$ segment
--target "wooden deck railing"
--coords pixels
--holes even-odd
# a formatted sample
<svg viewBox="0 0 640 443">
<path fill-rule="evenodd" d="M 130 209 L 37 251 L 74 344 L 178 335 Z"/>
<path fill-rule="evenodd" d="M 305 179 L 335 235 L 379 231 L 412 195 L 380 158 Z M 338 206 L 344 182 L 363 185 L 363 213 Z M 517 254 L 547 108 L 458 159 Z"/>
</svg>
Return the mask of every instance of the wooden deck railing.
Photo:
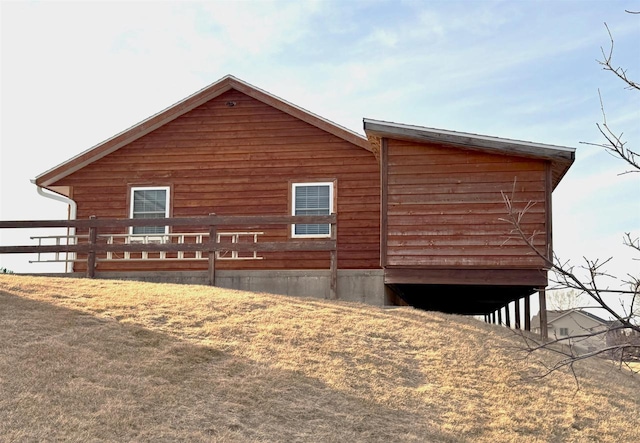
<svg viewBox="0 0 640 443">
<path fill-rule="evenodd" d="M 43 220 L 21 221 L 0 221 L 0 229 L 32 228 L 72 228 L 89 230 L 84 243 L 74 244 L 0 246 L 0 254 L 33 253 L 75 253 L 86 254 L 87 267 L 86 276 L 91 279 L 95 276 L 96 258 L 99 253 L 120 252 L 128 253 L 135 252 L 208 252 L 208 281 L 210 285 L 215 285 L 215 270 L 216 252 L 231 249 L 239 252 L 330 251 L 330 295 L 334 300 L 337 296 L 337 218 L 335 214 L 324 216 L 226 216 L 212 215 L 201 217 L 144 219 L 99 219 L 93 216 L 88 219 L 78 220 Z M 218 242 L 217 230 L 221 226 L 241 226 L 246 227 L 272 225 L 290 225 L 293 224 L 330 224 L 330 237 L 326 239 L 290 239 L 280 242 L 236 243 L 232 245 Z M 207 229 L 207 240 L 200 243 L 178 243 L 166 242 L 150 243 L 144 242 L 111 244 L 98 242 L 99 231 L 113 232 L 113 228 L 144 227 L 146 226 L 195 227 Z"/>
</svg>

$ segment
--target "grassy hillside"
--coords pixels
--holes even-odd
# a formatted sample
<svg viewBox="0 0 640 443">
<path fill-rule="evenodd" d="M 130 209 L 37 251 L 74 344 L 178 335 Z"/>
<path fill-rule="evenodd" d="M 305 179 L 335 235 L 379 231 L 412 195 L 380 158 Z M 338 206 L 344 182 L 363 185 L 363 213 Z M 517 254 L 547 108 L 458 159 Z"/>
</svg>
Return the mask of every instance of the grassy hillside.
<svg viewBox="0 0 640 443">
<path fill-rule="evenodd" d="M 424 441 L 439 442 L 536 442 L 640 441 L 640 377 L 628 371 L 619 372 L 601 360 L 585 361 L 577 367 L 582 383 L 579 392 L 571 375 L 561 371 L 538 381 L 529 377 L 540 372 L 538 363 L 519 354 L 520 339 L 508 330 L 463 317 L 417 311 L 409 308 L 383 309 L 362 305 L 255 294 L 207 287 L 27 277 L 2 274 L 0 284 L 0 433 L 3 440 L 87 440 L 355 442 Z"/>
</svg>

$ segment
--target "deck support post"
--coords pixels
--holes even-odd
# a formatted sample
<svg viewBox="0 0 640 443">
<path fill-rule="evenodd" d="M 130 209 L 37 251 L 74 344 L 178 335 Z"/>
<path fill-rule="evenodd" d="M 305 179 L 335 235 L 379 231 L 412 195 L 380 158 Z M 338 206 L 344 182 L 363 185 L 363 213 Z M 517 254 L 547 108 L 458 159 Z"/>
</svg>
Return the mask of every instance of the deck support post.
<svg viewBox="0 0 640 443">
<path fill-rule="evenodd" d="M 333 222 L 330 226 L 331 232 L 331 239 L 334 243 L 334 248 L 330 252 L 330 299 L 335 300 L 338 298 L 337 289 L 337 270 L 338 266 L 337 261 L 337 223 Z"/>
<path fill-rule="evenodd" d="M 86 278 L 95 278 L 96 255 L 95 247 L 97 240 L 97 227 L 93 226 L 89 226 L 89 239 L 90 249 L 87 256 L 87 261 Z M 88 218 L 91 220 L 95 220 L 97 216 L 93 215 Z"/>
<path fill-rule="evenodd" d="M 215 246 L 217 242 L 217 226 L 213 223 L 209 228 L 209 237 L 208 260 L 208 284 L 211 286 L 215 286 L 215 257 L 216 255 Z M 210 213 L 209 216 L 215 216 L 215 213 Z"/>
<path fill-rule="evenodd" d="M 502 325 L 502 308 L 499 308 L 497 311 L 497 321 L 499 325 Z"/>
<path fill-rule="evenodd" d="M 539 288 L 538 292 L 539 292 L 540 317 L 540 336 L 543 341 L 548 341 L 548 324 L 546 304 L 546 288 Z"/>
<path fill-rule="evenodd" d="M 507 303 L 504 308 L 505 310 L 505 322 L 506 326 L 510 328 L 511 326 L 510 316 L 509 303 Z"/>
<path fill-rule="evenodd" d="M 526 331 L 530 331 L 531 329 L 531 324 L 530 299 L 530 295 L 526 295 L 524 299 L 524 327 Z"/>
<path fill-rule="evenodd" d="M 494 324 L 496 323 L 496 316 L 495 311 L 491 313 L 491 323 Z"/>
<path fill-rule="evenodd" d="M 518 298 L 514 300 L 515 323 L 515 329 L 521 329 L 521 325 L 520 306 L 520 299 Z"/>
</svg>

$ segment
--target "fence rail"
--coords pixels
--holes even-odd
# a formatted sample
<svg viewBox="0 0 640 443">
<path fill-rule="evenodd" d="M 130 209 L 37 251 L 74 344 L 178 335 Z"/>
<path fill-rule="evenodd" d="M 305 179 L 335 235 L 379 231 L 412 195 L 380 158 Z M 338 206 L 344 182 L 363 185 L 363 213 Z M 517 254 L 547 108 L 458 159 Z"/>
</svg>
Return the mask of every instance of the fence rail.
<svg viewBox="0 0 640 443">
<path fill-rule="evenodd" d="M 110 245 L 136 244 L 140 243 L 149 244 L 167 243 L 180 245 L 193 243 L 201 244 L 208 238 L 209 234 L 204 232 L 177 233 L 173 232 L 168 234 L 98 234 L 98 243 L 103 241 Z M 223 250 L 216 251 L 216 260 L 260 260 L 264 258 L 257 255 L 257 251 L 253 248 L 250 255 L 242 254 L 235 248 L 236 244 L 246 244 L 248 238 L 252 244 L 258 244 L 258 237 L 265 233 L 260 231 L 253 231 L 239 232 L 235 231 L 223 232 L 217 231 L 217 242 L 229 246 Z M 101 261 L 166 260 L 207 260 L 207 257 L 203 256 L 201 251 L 196 251 L 187 257 L 182 250 L 168 256 L 165 250 L 151 256 L 146 251 L 142 252 L 139 258 L 132 256 L 130 252 L 125 252 L 120 247 L 118 252 L 123 252 L 123 257 L 107 250 L 106 258 L 100 258 Z M 56 249 L 60 249 L 60 245 L 67 245 L 78 244 L 78 240 L 85 242 L 89 235 L 49 235 L 45 236 L 31 236 L 30 239 L 39 241 L 37 246 L 56 246 Z M 29 263 L 66 263 L 78 261 L 74 253 L 66 252 L 65 257 L 61 258 L 61 252 L 56 252 L 53 259 L 42 259 L 41 254 L 50 254 L 42 251 L 37 254 L 37 260 L 30 260 Z M 228 239 L 228 243 L 221 240 Z"/>
<path fill-rule="evenodd" d="M 324 216 L 223 216 L 213 215 L 201 217 L 142 219 L 99 219 L 94 216 L 81 220 L 40 220 L 18 221 L 0 221 L 0 229 L 41 228 L 65 228 L 88 229 L 88 235 L 76 236 L 87 242 L 78 244 L 30 245 L 0 246 L 0 254 L 37 253 L 65 253 L 86 254 L 87 269 L 86 277 L 94 278 L 97 254 L 118 252 L 129 253 L 152 253 L 181 252 L 208 253 L 208 280 L 210 285 L 215 285 L 215 266 L 216 256 L 221 251 L 256 252 L 305 251 L 330 251 L 330 298 L 337 298 L 337 215 Z M 246 230 L 267 225 L 290 225 L 293 224 L 330 224 L 330 236 L 326 239 L 289 239 L 283 242 L 221 243 L 217 230 L 221 226 L 242 226 Z M 145 227 L 145 226 L 198 227 L 205 230 L 202 243 L 145 242 L 103 243 L 98 241 L 100 231 L 116 228 Z M 118 234 L 105 233 L 104 237 Z M 171 234 L 156 234 L 160 237 Z"/>
</svg>

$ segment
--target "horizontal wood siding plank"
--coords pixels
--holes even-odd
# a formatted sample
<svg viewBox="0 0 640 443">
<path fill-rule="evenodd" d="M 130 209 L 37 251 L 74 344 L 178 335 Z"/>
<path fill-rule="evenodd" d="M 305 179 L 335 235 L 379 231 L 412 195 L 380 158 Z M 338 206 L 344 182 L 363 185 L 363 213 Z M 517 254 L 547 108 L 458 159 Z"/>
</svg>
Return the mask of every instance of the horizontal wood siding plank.
<svg viewBox="0 0 640 443">
<path fill-rule="evenodd" d="M 415 284 L 456 284 L 479 285 L 489 284 L 496 285 L 518 285 L 539 287 L 547 285 L 547 272 L 529 269 L 511 269 L 507 268 L 497 269 L 461 269 L 457 268 L 449 269 L 443 268 L 433 269 L 387 268 L 385 272 L 385 283 L 392 284 L 396 283 Z"/>
<path fill-rule="evenodd" d="M 466 248 L 475 248 L 479 246 L 496 247 L 506 250 L 512 248 L 510 240 L 502 236 L 492 235 L 476 235 L 472 232 L 464 235 L 453 235 L 447 236 L 443 235 L 439 235 L 437 239 L 432 238 L 432 236 L 416 235 L 389 236 L 388 245 L 396 247 L 417 247 L 429 249 L 438 241 L 440 243 L 446 243 L 449 247 Z M 534 237 L 533 244 L 539 247 L 545 245 L 545 239 L 542 237 Z"/>
<path fill-rule="evenodd" d="M 390 216 L 389 228 L 396 227 L 400 228 L 402 226 L 409 227 L 422 226 L 423 229 L 429 229 L 430 226 L 463 225 L 469 226 L 469 229 L 481 229 L 480 225 L 499 226 L 503 227 L 504 232 L 508 232 L 512 230 L 512 226 L 502 219 L 494 216 L 486 216 L 474 214 L 462 215 L 429 215 L 421 216 L 408 214 L 410 215 Z M 528 216 L 524 217 L 522 222 L 523 226 L 534 227 L 544 227 L 544 214 L 528 214 Z"/>
<path fill-rule="evenodd" d="M 106 169 L 93 164 L 85 168 L 86 172 L 91 172 L 97 180 L 104 179 L 104 183 L 114 183 L 108 179 L 121 181 L 146 179 L 151 180 L 159 178 L 169 179 L 190 180 L 201 182 L 207 182 L 209 178 L 214 175 L 217 179 L 239 177 L 237 176 L 250 177 L 253 181 L 265 179 L 268 175 L 268 180 L 281 179 L 294 176 L 311 178 L 318 177 L 326 177 L 329 170 L 333 171 L 333 176 L 347 175 L 351 173 L 369 172 L 370 166 L 360 163 L 352 166 L 348 165 L 324 165 L 325 169 L 320 169 L 311 163 L 305 163 L 301 160 L 299 166 L 280 167 L 276 164 L 270 168 L 270 175 L 265 169 L 265 162 L 251 167 L 239 162 L 231 167 L 212 166 L 205 164 L 201 164 L 196 168 L 173 167 L 167 164 L 155 169 L 146 163 L 137 168 L 132 164 L 122 168 Z M 75 176 L 71 179 L 60 181 L 71 186 L 81 184 L 84 180 Z"/>
<path fill-rule="evenodd" d="M 504 220 L 508 216 L 502 193 L 514 199 L 516 207 L 523 207 L 529 202 L 536 202 L 523 219 L 522 227 L 531 232 L 540 232 L 533 241 L 543 252 L 546 248 L 546 222 L 545 203 L 544 162 L 520 157 L 500 155 L 449 147 L 438 144 L 388 140 L 388 200 L 386 250 L 388 266 L 428 266 L 475 267 L 541 267 L 545 264 L 512 231 L 512 226 Z"/>
<path fill-rule="evenodd" d="M 138 172 L 134 174 L 120 174 L 112 176 L 107 172 L 94 171 L 92 179 L 88 186 L 92 188 L 110 187 L 117 183 L 125 185 L 131 181 L 134 181 L 139 184 L 158 182 L 158 180 L 171 181 L 177 184 L 183 184 L 201 186 L 214 186 L 223 183 L 256 183 L 256 177 L 250 176 L 241 177 L 235 176 L 213 176 L 210 174 L 194 174 L 192 177 L 184 173 L 177 181 L 171 180 L 180 174 L 174 174 L 170 171 L 165 171 L 161 174 L 150 171 L 142 173 Z M 355 172 L 350 174 L 348 183 L 355 179 L 364 181 L 379 180 L 379 173 L 371 172 Z M 88 184 L 86 178 L 78 175 L 71 175 L 63 181 L 73 187 L 81 188 Z M 260 177 L 260 183 L 265 183 L 282 182 L 283 176 L 276 176 L 264 175 Z M 321 172 L 313 175 L 322 178 Z"/>
<path fill-rule="evenodd" d="M 501 200 L 500 202 L 480 203 L 469 202 L 465 203 L 447 202 L 440 202 L 418 207 L 407 207 L 406 205 L 396 204 L 388 210 L 388 214 L 397 216 L 408 215 L 441 215 L 445 216 L 450 215 L 473 214 L 479 216 L 486 215 L 495 218 L 504 218 L 506 214 L 505 203 Z M 544 206 L 536 204 L 532 206 L 528 212 L 531 214 L 544 214 L 545 210 Z M 516 200 L 516 203 L 524 204 L 528 202 Z"/>
<path fill-rule="evenodd" d="M 479 190 L 474 192 L 460 193 L 437 193 L 427 192 L 423 194 L 414 193 L 412 194 L 389 194 L 389 205 L 391 206 L 395 203 L 400 205 L 425 204 L 446 202 L 450 202 L 458 204 L 463 203 L 489 203 L 504 202 L 502 194 L 498 191 L 480 192 Z M 521 192 L 517 193 L 518 200 L 527 202 L 531 201 L 539 203 L 544 202 L 544 194 L 541 190 L 537 192 Z"/>
<path fill-rule="evenodd" d="M 452 157 L 447 148 L 442 148 L 437 154 L 429 154 L 416 156 L 414 152 L 404 155 L 400 155 L 394 153 L 389 162 L 389 166 L 410 166 L 419 165 L 428 166 L 435 169 L 440 166 L 456 164 L 457 165 L 479 165 L 495 163 L 512 164 L 529 164 L 520 157 L 506 157 L 498 155 L 487 156 L 486 154 L 472 151 L 465 151 L 463 156 Z M 536 167 L 533 165 L 528 165 L 529 168 Z"/>
<path fill-rule="evenodd" d="M 394 174 L 389 177 L 389 185 L 395 185 L 444 184 L 481 183 L 505 183 L 505 176 L 503 172 L 499 171 L 470 171 L 464 174 L 458 175 L 454 175 L 437 171 L 430 171 L 429 174 L 423 174 L 415 176 L 411 175 Z M 520 171 L 512 176 L 517 184 L 525 182 L 539 182 L 540 171 Z M 509 183 L 513 184 L 513 181 Z"/>
<path fill-rule="evenodd" d="M 171 216 L 186 217 L 209 215 L 290 215 L 290 182 L 336 180 L 338 226 L 338 264 L 340 269 L 379 269 L 379 166 L 372 153 L 241 93 L 231 90 L 63 179 L 55 185 L 72 186 L 80 220 L 94 214 L 100 218 L 125 218 L 129 216 L 128 197 L 130 186 L 171 186 Z M 301 252 L 263 253 L 264 260 L 217 261 L 216 269 L 329 269 L 329 252 Z M 207 262 L 173 260 L 165 262 L 99 262 L 97 270 L 207 270 Z M 259 238 L 259 242 L 289 241 L 290 228 L 286 226 L 259 227 L 265 234 Z M 219 227 L 218 231 L 230 230 L 235 227 Z M 226 102 L 235 102 L 235 106 L 229 107 Z M 83 265 L 77 263 L 76 270 L 81 270 Z M 206 226 L 198 231 L 207 232 Z"/>
<path fill-rule="evenodd" d="M 188 145 L 178 140 L 157 140 L 140 138 L 124 149 L 137 147 L 151 148 L 153 147 L 162 149 L 171 148 L 197 153 L 202 152 L 207 153 L 210 148 L 219 148 L 222 152 L 229 151 L 233 151 L 234 146 L 239 149 L 258 146 L 263 146 L 266 151 L 282 148 L 283 152 L 299 150 L 302 146 L 319 146 L 323 145 L 327 147 L 334 144 L 340 145 L 344 142 L 329 134 L 323 133 L 297 137 L 290 136 L 276 139 L 269 139 L 267 145 L 265 145 L 265 140 L 245 138 L 235 139 L 233 147 L 228 139 L 213 139 L 191 140 Z"/>
<path fill-rule="evenodd" d="M 500 237 L 504 239 L 510 236 L 511 228 L 499 223 L 491 225 L 487 224 L 480 224 L 471 226 L 467 223 L 454 224 L 450 223 L 429 225 L 424 227 L 414 221 L 413 223 L 405 225 L 395 225 L 388 230 L 388 238 L 400 236 L 423 236 L 427 238 L 441 236 L 453 236 L 464 235 L 485 236 L 487 235 Z M 528 232 L 533 232 L 537 230 L 543 232 L 539 229 L 545 225 L 539 223 L 534 224 L 523 224 L 522 227 Z"/>
<path fill-rule="evenodd" d="M 223 165 L 236 162 L 242 162 L 275 161 L 283 165 L 293 162 L 298 162 L 301 155 L 308 159 L 320 163 L 324 162 L 337 163 L 347 161 L 354 157 L 346 150 L 342 150 L 337 152 L 329 150 L 315 150 L 310 153 L 306 152 L 309 148 L 300 147 L 296 150 L 293 150 L 282 153 L 276 152 L 254 152 L 240 152 L 237 150 L 228 151 L 223 157 L 220 152 L 212 153 L 206 153 L 176 152 L 169 154 L 161 154 L 162 148 L 154 149 L 142 148 L 138 154 L 134 155 L 126 155 L 116 158 L 105 157 L 104 165 L 111 165 L 116 166 L 126 164 L 131 161 L 140 160 L 144 160 L 150 155 L 162 156 L 153 163 L 158 165 L 165 164 L 182 164 L 205 163 L 210 162 Z"/>
<path fill-rule="evenodd" d="M 425 188 L 424 184 L 407 184 L 390 189 L 390 195 L 412 195 L 455 194 L 465 194 L 474 193 L 489 194 L 500 196 L 502 192 L 508 195 L 515 193 L 519 198 L 523 192 L 539 192 L 543 197 L 545 189 L 544 184 L 536 180 L 531 182 L 520 182 L 505 184 L 504 182 L 492 183 L 483 183 L 482 187 L 478 188 L 478 183 L 457 183 L 455 184 L 441 183 Z"/>
<path fill-rule="evenodd" d="M 453 174 L 463 174 L 488 171 L 493 172 L 513 173 L 512 176 L 514 176 L 521 172 L 531 172 L 539 170 L 527 163 L 522 162 L 518 163 L 510 163 L 456 164 L 442 165 L 438 166 L 438 171 L 442 173 Z M 410 165 L 400 167 L 389 175 L 417 175 L 425 172 L 425 165 Z M 513 180 L 508 181 L 513 183 Z M 544 170 L 542 167 L 540 171 Z"/>
<path fill-rule="evenodd" d="M 411 267 L 417 266 L 434 267 L 446 266 L 459 268 L 483 266 L 489 269 L 494 268 L 498 268 L 521 267 L 535 269 L 544 269 L 544 261 L 536 256 L 517 255 L 513 256 L 487 256 L 483 255 L 479 256 L 467 255 L 429 255 L 411 256 L 405 257 L 392 255 L 388 257 L 388 266 Z"/>
</svg>

